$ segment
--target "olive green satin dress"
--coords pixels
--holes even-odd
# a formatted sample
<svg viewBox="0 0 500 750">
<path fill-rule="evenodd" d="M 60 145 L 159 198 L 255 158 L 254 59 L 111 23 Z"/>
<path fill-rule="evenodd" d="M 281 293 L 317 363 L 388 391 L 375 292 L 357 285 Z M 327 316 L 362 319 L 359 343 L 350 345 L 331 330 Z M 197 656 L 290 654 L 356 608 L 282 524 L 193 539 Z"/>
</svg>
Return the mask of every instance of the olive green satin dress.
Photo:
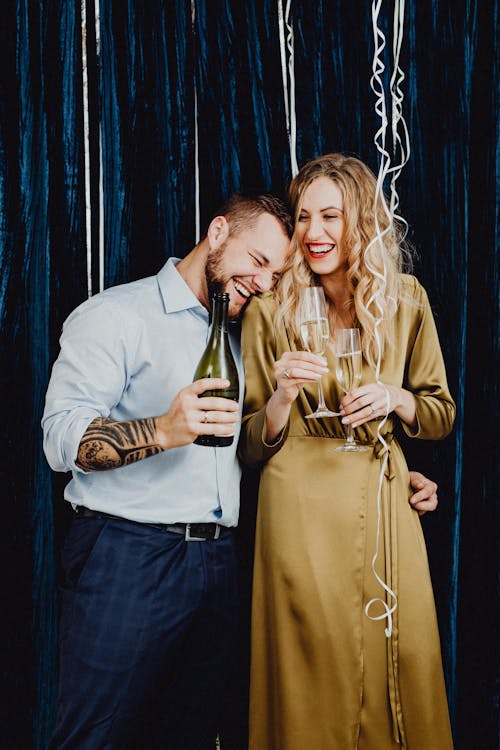
<svg viewBox="0 0 500 750">
<path fill-rule="evenodd" d="M 380 539 L 376 571 L 398 597 L 391 638 L 385 637 L 386 620 L 372 621 L 365 615 L 365 605 L 373 598 L 384 598 L 390 607 L 393 602 L 378 582 L 371 568 L 377 537 L 377 493 L 383 452 L 376 438 L 377 419 L 355 430 L 355 437 L 370 447 L 365 453 L 335 453 L 345 436 L 339 418 L 305 420 L 317 405 L 317 386 L 303 388 L 292 408 L 289 422 L 277 444 L 267 445 L 263 442 L 264 407 L 275 388 L 273 363 L 295 346 L 289 342 L 286 329 L 274 330 L 275 301 L 271 294 L 253 300 L 245 314 L 242 339 L 246 376 L 245 416 L 239 453 L 248 465 L 262 465 L 257 524 L 253 598 L 250 722 L 250 750 L 393 750 L 448 750 L 452 744 L 435 609 L 424 539 L 418 514 L 409 505 L 410 488 L 407 464 L 397 441 L 392 439 L 393 417 L 382 430 L 390 446 L 380 499 Z M 408 301 L 401 302 L 396 318 L 396 346 L 385 355 L 380 380 L 410 389 L 416 396 L 417 427 L 404 429 L 411 437 L 442 440 L 451 430 L 456 409 L 447 387 L 445 370 L 434 321 L 424 289 L 413 276 L 402 277 Z M 323 378 L 327 404 L 335 410 L 342 396 L 334 377 L 334 355 L 328 351 L 330 373 Z M 364 361 L 362 383 L 372 382 L 375 374 Z M 379 601 L 369 611 L 374 617 L 383 611 Z"/>
</svg>

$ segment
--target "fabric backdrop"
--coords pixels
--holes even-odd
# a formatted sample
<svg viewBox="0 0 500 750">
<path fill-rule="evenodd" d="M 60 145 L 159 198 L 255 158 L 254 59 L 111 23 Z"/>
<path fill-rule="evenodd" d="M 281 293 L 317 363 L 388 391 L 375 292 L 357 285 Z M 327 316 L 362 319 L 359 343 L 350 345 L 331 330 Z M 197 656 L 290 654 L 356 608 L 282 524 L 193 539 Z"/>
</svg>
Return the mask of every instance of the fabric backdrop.
<svg viewBox="0 0 500 750">
<path fill-rule="evenodd" d="M 93 0 L 86 2 L 89 106 L 90 246 L 87 250 L 84 150 L 81 3 L 70 0 L 11 0 L 2 6 L 0 83 L 1 382 L 3 394 L 0 553 L 3 572 L 0 739 L 3 749 L 45 748 L 52 721 L 56 688 L 57 553 L 68 518 L 61 494 L 67 477 L 52 475 L 42 454 L 40 424 L 44 395 L 63 320 L 74 307 L 99 288 L 99 263 L 103 264 L 104 287 L 155 273 L 169 255 L 183 256 L 195 243 L 196 192 L 195 169 L 199 164 L 201 230 L 220 202 L 235 190 L 263 190 L 283 193 L 291 175 L 282 86 L 276 0 L 148 0 L 100 0 L 100 26 L 96 40 Z M 459 413 L 453 435 L 440 444 L 407 444 L 408 463 L 439 481 L 439 510 L 423 519 L 437 604 L 450 706 L 457 749 L 492 750 L 498 747 L 498 696 L 496 646 L 499 512 L 496 435 L 498 416 L 499 283 L 497 246 L 499 165 L 497 146 L 498 57 L 495 52 L 499 0 L 407 0 L 402 56 L 404 108 L 413 153 L 398 182 L 402 211 L 410 225 L 410 238 L 418 253 L 415 271 L 429 292 Z M 376 170 L 374 98 L 369 85 L 373 51 L 370 2 L 294 0 L 291 4 L 294 34 L 298 163 L 333 149 L 356 153 Z M 99 161 L 102 152 L 104 254 L 99 258 Z M 381 24 L 391 38 L 393 3 L 382 3 Z M 245 522 L 251 525 L 250 499 L 245 509 Z"/>
</svg>

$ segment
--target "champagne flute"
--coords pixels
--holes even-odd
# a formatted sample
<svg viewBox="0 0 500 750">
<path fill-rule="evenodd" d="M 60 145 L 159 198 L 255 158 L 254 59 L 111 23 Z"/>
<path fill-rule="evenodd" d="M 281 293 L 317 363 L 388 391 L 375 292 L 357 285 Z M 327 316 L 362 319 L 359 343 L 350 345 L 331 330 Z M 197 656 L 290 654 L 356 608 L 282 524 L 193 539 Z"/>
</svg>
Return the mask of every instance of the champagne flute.
<svg viewBox="0 0 500 750">
<path fill-rule="evenodd" d="M 340 329 L 335 332 L 334 346 L 336 357 L 336 367 L 335 372 L 337 380 L 342 390 L 346 393 L 360 384 L 362 371 L 362 355 L 359 329 L 355 328 L 349 329 Z M 358 452 L 367 450 L 366 446 L 360 446 L 355 443 L 352 431 L 352 427 L 349 423 L 346 427 L 346 442 L 335 450 L 345 452 Z"/>
<path fill-rule="evenodd" d="M 324 355 L 329 338 L 329 328 L 327 310 L 323 287 L 308 287 L 300 290 L 299 313 L 301 338 L 306 349 L 312 353 L 320 355 Z M 318 380 L 318 407 L 313 413 L 306 415 L 305 419 L 314 418 L 339 416 L 338 412 L 330 411 L 326 405 L 321 380 Z"/>
</svg>

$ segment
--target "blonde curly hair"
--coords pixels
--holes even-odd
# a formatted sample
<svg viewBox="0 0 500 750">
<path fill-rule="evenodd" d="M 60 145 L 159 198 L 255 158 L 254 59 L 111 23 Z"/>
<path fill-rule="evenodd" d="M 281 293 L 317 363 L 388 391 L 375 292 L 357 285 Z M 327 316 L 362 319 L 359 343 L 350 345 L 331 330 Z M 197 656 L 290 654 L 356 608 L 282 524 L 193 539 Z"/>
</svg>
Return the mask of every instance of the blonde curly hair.
<svg viewBox="0 0 500 750">
<path fill-rule="evenodd" d="M 377 239 L 374 203 L 376 192 L 376 178 L 370 169 L 359 159 L 339 153 L 325 154 L 306 163 L 291 182 L 289 196 L 296 227 L 306 189 L 317 177 L 326 177 L 335 182 L 343 196 L 344 229 L 343 242 L 346 253 L 346 282 L 348 295 L 347 308 L 353 308 L 353 316 L 361 330 L 362 348 L 367 361 L 375 368 L 378 353 L 375 335 L 375 322 L 382 317 L 378 330 L 382 354 L 393 342 L 392 321 L 402 295 L 400 273 L 410 265 L 410 254 L 403 241 L 405 233 L 397 222 L 390 223 L 380 200 L 376 208 L 381 237 Z M 300 340 L 299 305 L 300 289 L 321 283 L 320 277 L 314 275 L 305 259 L 294 231 L 291 242 L 291 249 L 276 291 L 278 302 L 276 325 L 283 321 L 299 343 Z M 334 331 L 336 314 L 334 303 L 327 296 L 330 324 Z M 379 291 L 376 303 L 374 297 Z"/>
</svg>

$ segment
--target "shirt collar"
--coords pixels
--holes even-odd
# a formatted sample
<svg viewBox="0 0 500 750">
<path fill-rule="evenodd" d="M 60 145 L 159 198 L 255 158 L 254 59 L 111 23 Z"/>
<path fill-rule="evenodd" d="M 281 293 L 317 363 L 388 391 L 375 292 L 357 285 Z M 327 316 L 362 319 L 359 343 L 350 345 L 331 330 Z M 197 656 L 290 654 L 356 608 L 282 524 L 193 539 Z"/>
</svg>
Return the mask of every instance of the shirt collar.
<svg viewBox="0 0 500 750">
<path fill-rule="evenodd" d="M 178 258 L 171 257 L 161 269 L 157 275 L 157 279 L 166 314 L 194 308 L 202 309 L 208 318 L 208 312 L 201 303 L 177 270 L 176 267 L 181 260 Z"/>
</svg>

